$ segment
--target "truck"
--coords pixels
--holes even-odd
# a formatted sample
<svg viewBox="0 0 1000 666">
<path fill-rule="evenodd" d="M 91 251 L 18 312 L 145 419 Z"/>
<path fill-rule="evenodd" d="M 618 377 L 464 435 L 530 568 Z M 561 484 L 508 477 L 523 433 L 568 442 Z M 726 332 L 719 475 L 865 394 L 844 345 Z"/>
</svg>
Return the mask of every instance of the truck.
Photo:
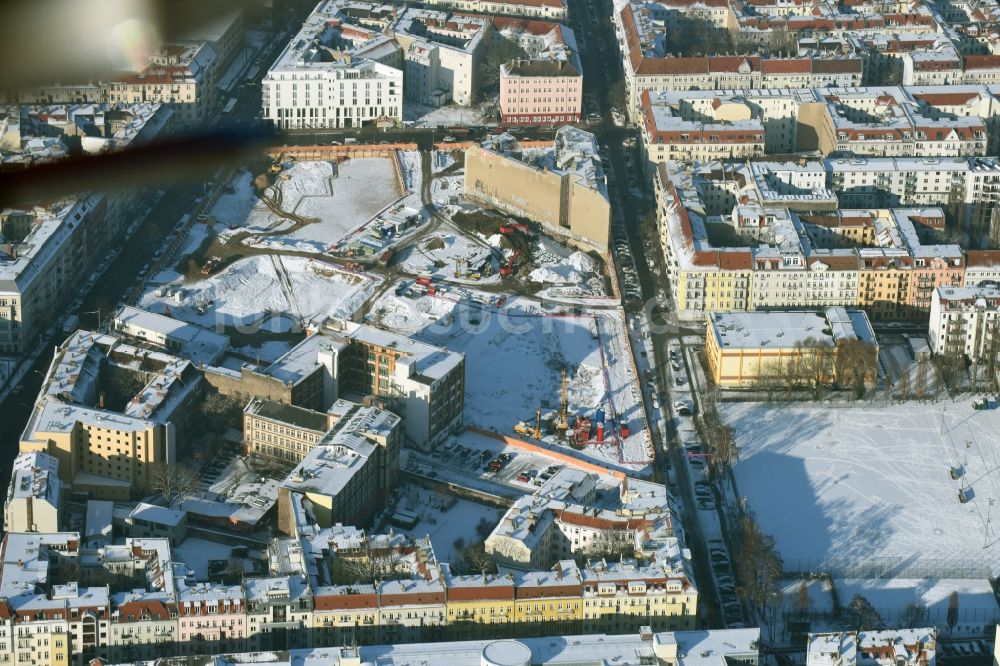
<svg viewBox="0 0 1000 666">
<path fill-rule="evenodd" d="M 428 286 L 432 284 L 432 278 L 425 276 L 421 276 L 423 277 L 419 277 L 414 281 L 418 284 L 424 286 Z"/>
<path fill-rule="evenodd" d="M 79 326 L 79 316 L 76 314 L 69 314 L 64 320 L 62 330 L 63 334 L 67 336 L 77 330 Z"/>
</svg>

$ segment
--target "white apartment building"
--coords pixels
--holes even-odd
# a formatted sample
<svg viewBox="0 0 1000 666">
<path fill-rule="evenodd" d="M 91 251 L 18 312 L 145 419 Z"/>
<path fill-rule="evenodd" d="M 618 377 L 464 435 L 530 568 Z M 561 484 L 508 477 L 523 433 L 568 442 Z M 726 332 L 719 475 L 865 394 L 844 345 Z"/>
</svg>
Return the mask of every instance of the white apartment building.
<svg viewBox="0 0 1000 666">
<path fill-rule="evenodd" d="M 341 60 L 332 60 L 329 52 L 321 47 L 310 45 L 297 37 L 288 46 L 264 78 L 262 84 L 263 118 L 280 129 L 331 128 L 360 127 L 371 124 L 387 125 L 398 124 L 402 117 L 403 71 L 365 59 L 355 61 L 350 55 Z"/>
<path fill-rule="evenodd" d="M 941 287 L 934 290 L 930 313 L 928 339 L 933 354 L 960 354 L 973 362 L 981 362 L 1000 350 L 1000 340 L 997 329 L 1000 318 L 1000 287 L 981 285 L 977 287 L 956 288 L 952 287 Z"/>
<path fill-rule="evenodd" d="M 19 455 L 14 460 L 11 479 L 4 509 L 4 529 L 9 532 L 57 532 L 59 528 L 59 520 L 62 486 L 58 476 L 58 459 L 43 452 L 32 452 Z"/>
<path fill-rule="evenodd" d="M 424 4 L 453 8 L 460 11 L 491 15 L 507 15 L 551 19 L 564 19 L 567 15 L 567 0 L 430 0 Z"/>
<path fill-rule="evenodd" d="M 443 11 L 417 8 L 408 8 L 400 12 L 391 29 L 392 38 L 403 48 L 405 63 L 405 99 L 429 106 L 440 106 L 451 102 L 465 106 L 473 103 L 479 88 L 478 66 L 491 31 L 489 18 L 455 14 Z"/>
</svg>

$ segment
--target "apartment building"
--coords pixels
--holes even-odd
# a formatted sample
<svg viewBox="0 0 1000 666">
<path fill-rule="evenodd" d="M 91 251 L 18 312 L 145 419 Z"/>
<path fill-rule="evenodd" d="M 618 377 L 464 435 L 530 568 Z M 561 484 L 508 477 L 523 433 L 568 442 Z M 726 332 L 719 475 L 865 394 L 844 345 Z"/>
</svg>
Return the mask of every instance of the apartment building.
<svg viewBox="0 0 1000 666">
<path fill-rule="evenodd" d="M 966 268 L 964 273 L 962 287 L 972 287 L 980 285 L 989 286 L 995 284 L 1000 285 L 1000 251 L 993 250 L 977 251 L 969 250 L 966 254 Z"/>
<path fill-rule="evenodd" d="M 474 102 L 479 90 L 479 64 L 492 36 L 491 19 L 482 17 L 444 11 L 411 7 L 401 10 L 390 28 L 390 34 L 403 51 L 405 63 L 404 74 L 406 99 L 429 106 L 440 106 L 450 103 L 467 106 Z"/>
<path fill-rule="evenodd" d="M 186 409 L 198 395 L 200 375 L 189 361 L 123 344 L 116 337 L 79 330 L 58 347 L 20 442 L 21 453 L 42 452 L 57 458 L 60 481 L 72 484 L 75 493 L 88 493 L 94 498 L 121 500 L 149 491 L 156 468 L 175 461 L 176 429 L 186 416 Z M 139 386 L 140 390 L 132 396 L 110 389 L 113 377 L 123 386 Z"/>
<path fill-rule="evenodd" d="M 383 127 L 401 124 L 404 99 L 430 106 L 449 104 L 472 105 L 479 90 L 479 64 L 493 31 L 488 18 L 429 8 L 407 8 L 400 10 L 384 5 L 352 3 L 345 0 L 322 0 L 270 68 L 262 83 L 264 119 L 279 128 L 334 128 L 373 125 Z"/>
<path fill-rule="evenodd" d="M 175 113 L 178 124 L 187 127 L 195 127 L 207 121 L 218 107 L 218 56 L 213 46 L 208 42 L 167 44 L 156 54 L 149 58 L 149 64 L 140 72 L 123 74 L 116 77 L 106 84 L 108 102 L 114 104 L 154 103 L 169 106 Z"/>
<path fill-rule="evenodd" d="M 707 317 L 706 356 L 714 384 L 723 387 L 751 386 L 778 372 L 786 379 L 811 386 L 837 382 L 844 365 L 836 357 L 848 342 L 862 343 L 871 355 L 871 368 L 877 360 L 878 346 L 868 318 L 863 310 L 851 310 L 841 307 L 831 307 L 819 312 L 764 312 L 712 313 Z"/>
<path fill-rule="evenodd" d="M 673 666 L 711 666 L 721 661 L 739 666 L 756 666 L 759 660 L 759 629 L 659 632 L 649 626 L 628 626 L 627 633 L 570 635 L 559 636 L 547 632 L 536 638 L 508 639 L 479 639 L 456 642 L 420 642 L 405 644 L 374 645 L 362 643 L 355 647 L 299 648 L 274 656 L 273 666 L 290 666 L 301 663 L 320 663 L 332 666 L 354 666 L 383 659 L 399 666 L 418 666 L 433 661 L 444 666 L 459 666 L 476 663 L 487 664 L 507 663 L 511 661 L 547 666 L 570 663 L 614 663 L 623 666 L 639 666 L 650 663 L 669 664 Z M 248 666 L 259 662 L 259 653 L 226 654 L 227 662 L 234 666 Z M 559 645 L 559 650 L 553 650 L 552 645 Z"/>
<path fill-rule="evenodd" d="M 288 404 L 257 398 L 249 402 L 244 410 L 244 446 L 247 454 L 263 456 L 294 464 L 300 462 L 322 438 L 330 425 L 329 418 L 326 414 Z"/>
<path fill-rule="evenodd" d="M 502 135 L 466 150 L 464 193 L 469 197 L 489 206 L 539 222 L 547 232 L 583 249 L 603 251 L 608 248 L 611 212 L 607 186 L 594 135 L 571 126 L 558 129 L 552 151 L 532 151 L 527 160 L 519 151 L 517 142 L 509 135 Z"/>
<path fill-rule="evenodd" d="M 559 124 L 579 122 L 582 108 L 583 76 L 574 32 L 564 25 L 535 20 L 524 20 L 497 17 L 493 21 L 493 27 L 502 38 L 515 42 L 526 52 L 532 54 L 531 59 L 519 59 L 501 65 L 499 105 L 502 123 L 506 125 L 529 124 Z"/>
<path fill-rule="evenodd" d="M 79 560 L 79 533 L 62 532 L 50 533 L 21 533 L 9 532 L 4 536 L 0 572 L 0 596 L 13 622 L 5 623 L 12 664 L 17 666 L 35 664 L 40 655 L 48 654 L 48 663 L 68 666 L 74 657 L 90 658 L 97 655 L 108 634 L 110 615 L 109 591 L 106 586 L 87 587 L 64 574 L 67 566 Z"/>
<path fill-rule="evenodd" d="M 728 99 L 717 97 L 686 98 L 684 93 L 652 92 L 647 90 L 642 93 L 642 145 L 647 162 L 656 164 L 667 160 L 690 161 L 707 161 L 721 159 L 742 159 L 763 157 L 766 152 L 774 152 L 775 144 L 767 145 L 764 125 L 767 109 L 736 98 Z M 795 129 L 795 110 L 793 106 L 789 117 L 793 145 Z M 790 152 L 790 144 L 781 152 Z"/>
<path fill-rule="evenodd" d="M 684 542 L 676 528 L 677 516 L 665 488 L 660 485 L 633 479 L 621 480 L 617 488 L 617 501 L 601 506 L 597 498 L 608 494 L 597 477 L 575 469 L 565 468 L 557 472 L 532 495 L 517 500 L 486 540 L 486 550 L 504 567 L 513 570 L 527 570 L 523 577 L 539 586 L 553 574 L 543 570 L 550 568 L 564 579 L 578 577 L 580 588 L 572 590 L 571 598 L 583 600 L 578 610 L 586 630 L 598 626 L 608 627 L 633 615 L 629 602 L 622 603 L 620 597 L 641 587 L 645 612 L 655 605 L 654 616 L 665 616 L 665 627 L 693 627 L 697 604 L 697 595 L 683 557 Z M 619 550 L 624 558 L 635 558 L 640 564 L 607 568 L 602 564 L 578 570 L 570 558 L 584 554 L 599 559 L 611 550 Z M 514 606 L 515 619 L 529 611 L 526 603 Z M 562 607 L 568 613 L 576 612 L 573 605 Z M 520 601 L 523 595 L 519 588 L 514 599 Z"/>
<path fill-rule="evenodd" d="M 1000 119 L 1000 99 L 986 86 L 928 86 L 920 87 L 824 88 L 655 92 L 645 91 L 641 100 L 643 143 L 647 159 L 652 164 L 667 160 L 698 161 L 757 158 L 761 155 L 816 151 L 825 156 L 917 156 L 937 157 L 985 155 L 1000 139 L 997 124 Z"/>
<path fill-rule="evenodd" d="M 458 11 L 497 16 L 519 16 L 552 20 L 564 20 L 567 16 L 567 0 L 432 0 L 424 4 L 453 8 Z"/>
<path fill-rule="evenodd" d="M 394 533 L 369 535 L 353 527 L 317 525 L 312 505 L 301 496 L 291 503 L 291 536 L 274 539 L 266 546 L 266 569 L 239 582 L 205 581 L 175 553 L 168 538 L 126 538 L 122 543 L 81 550 L 79 533 L 8 533 L 4 540 L 0 570 L 0 607 L 7 609 L 0 621 L 0 641 L 17 639 L 12 664 L 37 664 L 38 656 L 48 652 L 53 664 L 77 664 L 100 658 L 115 662 L 148 660 L 167 654 L 186 656 L 247 650 L 280 651 L 296 646 L 320 648 L 362 640 L 366 643 L 475 638 L 486 624 L 511 636 L 540 636 L 555 627 L 574 632 L 626 631 L 633 626 L 648 626 L 652 632 L 692 626 L 698 596 L 686 572 L 684 554 L 671 544 L 676 536 L 659 517 L 666 499 L 663 487 L 624 478 L 617 489 L 618 509 L 603 508 L 595 520 L 632 521 L 627 530 L 643 530 L 639 523 L 658 525 L 636 540 L 639 559 L 609 564 L 599 561 L 582 566 L 555 553 L 552 567 L 492 575 L 456 575 L 436 558 L 431 541 Z M 572 474 L 555 477 L 547 492 L 561 488 L 571 497 L 594 500 L 612 487 L 594 495 L 594 477 Z M 576 515 L 561 521 L 569 539 L 574 525 L 593 527 L 590 507 L 553 502 L 553 510 Z M 374 581 L 333 583 L 332 576 L 344 577 L 371 567 L 393 574 Z"/>
<path fill-rule="evenodd" d="M 119 245 L 124 230 L 145 205 L 145 188 L 126 187 L 38 204 L 18 210 L 0 210 L 0 354 L 19 355 L 29 350 L 43 330 L 54 322 L 110 249 Z M 19 115 L 17 151 L 0 151 L 3 162 L 24 161 L 31 164 L 54 150 L 62 150 L 69 139 L 61 129 L 69 125 L 86 124 L 97 134 L 93 138 L 109 149 L 133 143 L 140 144 L 168 132 L 173 124 L 173 111 L 158 104 L 119 105 L 84 105 L 39 109 Z M 51 114 L 68 122 L 36 124 L 28 118 Z M 57 135 L 40 147 L 38 140 L 45 134 Z"/>
<path fill-rule="evenodd" d="M 936 629 L 932 627 L 873 631 L 826 633 L 811 633 L 808 638 L 806 658 L 806 666 L 831 666 L 835 665 L 855 666 L 859 663 L 874 664 L 878 666 L 933 666 L 936 662 Z"/>
<path fill-rule="evenodd" d="M 863 83 L 863 60 L 855 55 L 806 56 L 794 58 L 769 58 L 752 55 L 720 56 L 679 56 L 670 54 L 666 49 L 667 40 L 664 34 L 668 28 L 666 18 L 674 9 L 673 2 L 669 8 L 659 3 L 645 3 L 641 6 L 623 3 L 616 6 L 612 16 L 625 72 L 626 98 L 630 118 L 638 122 L 642 118 L 641 104 L 644 91 L 739 90 L 768 88 L 857 87 Z M 735 17 L 725 15 L 730 9 L 719 8 L 720 15 L 709 20 L 731 26 Z"/>
<path fill-rule="evenodd" d="M 341 3 L 337 0 L 320 3 L 275 61 L 262 81 L 263 118 L 280 129 L 363 127 L 372 124 L 387 126 L 401 123 L 403 95 L 403 73 L 399 68 L 377 61 L 383 57 L 396 64 L 395 49 L 391 44 L 384 55 L 368 48 L 367 57 L 356 53 L 360 45 L 372 46 L 370 39 L 357 39 L 353 31 L 342 26 L 340 15 Z"/>
<path fill-rule="evenodd" d="M 1000 337 L 997 330 L 1000 313 L 1000 286 L 982 284 L 974 287 L 941 287 L 934 290 L 928 329 L 928 340 L 932 352 L 938 355 L 961 356 L 974 363 L 993 361 L 1000 350 Z"/>
<path fill-rule="evenodd" d="M 199 22 L 188 29 L 184 36 L 184 41 L 196 43 L 205 42 L 211 45 L 218 57 L 218 70 L 221 75 L 244 45 L 245 17 L 242 9 L 236 8 L 222 14 L 211 20 Z"/>
<path fill-rule="evenodd" d="M 211 652 L 225 652 L 245 650 L 249 633 L 249 620 L 247 612 L 247 599 L 242 586 L 200 582 L 190 584 L 184 579 L 175 577 L 177 608 L 177 638 L 176 653 L 180 655 L 196 655 Z"/>
<path fill-rule="evenodd" d="M 246 598 L 247 618 L 247 649 L 259 651 L 286 650 L 303 645 L 309 645 L 313 608 L 313 591 L 302 576 L 288 575 L 248 579 L 243 586 Z"/>
<path fill-rule="evenodd" d="M 855 90 L 833 90 L 825 93 L 822 98 L 825 108 L 817 129 L 819 150 L 824 155 L 834 156 L 853 155 L 926 157 L 981 156 L 986 155 L 987 141 L 987 125 L 981 117 L 943 113 L 931 107 L 931 114 L 912 104 L 901 89 Z"/>
<path fill-rule="evenodd" d="M 206 382 L 224 395 L 263 400 L 265 406 L 248 408 L 249 440 L 255 451 L 267 453 L 268 445 L 274 449 L 268 454 L 293 462 L 301 459 L 321 426 L 323 415 L 337 399 L 345 396 L 362 400 L 368 397 L 376 404 L 402 417 L 405 436 L 416 446 L 432 447 L 461 424 L 464 406 L 465 356 L 374 327 L 337 319 L 328 319 L 318 324 L 312 335 L 261 371 L 243 367 L 239 373 L 219 368 L 202 368 Z M 304 417 L 305 427 L 281 425 L 283 417 L 294 425 L 302 419 L 291 416 L 266 417 L 270 410 L 280 410 L 279 406 L 266 406 L 267 400 L 320 413 L 314 417 Z M 267 425 L 269 421 L 286 430 L 277 433 Z"/>
<path fill-rule="evenodd" d="M 58 475 L 58 462 L 56 458 L 40 452 L 19 454 L 14 460 L 10 482 L 4 508 L 4 529 L 9 532 L 58 532 L 60 527 L 60 517 L 62 485 Z"/>
<path fill-rule="evenodd" d="M 798 163 L 712 163 L 691 169 L 673 161 L 657 165 L 654 178 L 658 200 L 658 229 L 678 310 L 695 317 L 709 311 L 734 311 L 796 306 L 854 306 L 864 308 L 872 318 L 913 318 L 929 312 L 933 288 L 944 286 L 960 287 L 965 281 L 966 254 L 959 245 L 924 243 L 921 237 L 944 228 L 945 213 L 938 205 L 967 206 L 993 184 L 998 168 L 992 159 L 881 159 L 877 158 Z M 716 247 L 709 240 L 705 223 L 724 224 L 749 242 Z M 995 270 L 988 256 L 977 256 L 976 280 L 984 280 Z"/>
<path fill-rule="evenodd" d="M 335 524 L 367 524 L 396 484 L 400 465 L 401 418 L 376 407 L 367 407 L 339 399 L 330 410 L 334 416 L 332 426 L 302 458 L 281 485 L 278 498 L 279 528 L 291 533 L 292 513 L 290 503 L 294 501 L 308 501 L 312 519 L 319 527 L 329 527 Z"/>
</svg>

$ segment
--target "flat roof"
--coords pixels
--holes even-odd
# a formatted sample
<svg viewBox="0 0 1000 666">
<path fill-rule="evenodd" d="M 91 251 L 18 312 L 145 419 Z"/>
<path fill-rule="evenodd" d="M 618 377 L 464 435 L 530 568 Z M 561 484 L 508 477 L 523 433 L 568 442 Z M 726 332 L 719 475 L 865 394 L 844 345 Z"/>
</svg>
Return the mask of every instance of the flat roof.
<svg viewBox="0 0 1000 666">
<path fill-rule="evenodd" d="M 116 329 L 129 336 L 127 326 L 156 333 L 180 344 L 180 354 L 195 363 L 212 364 L 229 346 L 230 340 L 228 336 L 220 334 L 200 326 L 166 316 L 130 306 L 124 306 L 117 314 L 114 321 Z"/>
<path fill-rule="evenodd" d="M 463 666 L 486 663 L 485 656 L 493 659 L 492 663 L 501 665 L 530 663 L 536 666 L 550 665 L 613 664 L 624 666 L 658 663 L 657 654 L 662 650 L 672 652 L 676 648 L 676 666 L 718 666 L 730 660 L 757 661 L 760 629 L 729 629 L 616 635 L 597 634 L 540 637 L 534 638 L 421 643 L 333 648 L 300 649 L 272 655 L 263 663 L 260 653 L 229 654 L 227 658 L 231 664 L 267 663 L 271 666 L 333 666 L 346 661 L 377 664 L 381 666 Z M 507 660 L 517 656 L 516 662 Z"/>
<path fill-rule="evenodd" d="M 836 341 L 847 339 L 859 339 L 874 345 L 875 338 L 865 312 L 832 306 L 824 311 L 772 312 L 754 312 L 712 313 L 709 319 L 711 330 L 720 349 L 758 349 L 762 348 L 787 349 L 811 340 L 820 346 L 833 347 Z"/>
<path fill-rule="evenodd" d="M 327 418 L 326 414 L 296 406 L 264 399 L 258 399 L 252 401 L 246 408 L 247 413 L 253 414 L 261 417 L 321 433 L 327 431 Z"/>
</svg>

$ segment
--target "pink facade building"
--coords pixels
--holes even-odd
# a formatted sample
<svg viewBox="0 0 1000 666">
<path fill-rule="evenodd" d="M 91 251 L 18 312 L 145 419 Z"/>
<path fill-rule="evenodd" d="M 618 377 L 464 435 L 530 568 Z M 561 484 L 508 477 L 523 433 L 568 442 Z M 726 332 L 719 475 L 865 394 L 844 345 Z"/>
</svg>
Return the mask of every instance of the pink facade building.
<svg viewBox="0 0 1000 666">
<path fill-rule="evenodd" d="M 514 60 L 501 66 L 499 103 L 502 124 L 561 124 L 578 122 L 581 118 L 583 91 L 582 70 L 573 31 L 562 24 L 543 21 L 495 17 L 494 28 L 505 38 L 520 45 L 524 50 L 533 54 L 531 58 Z"/>
<path fill-rule="evenodd" d="M 501 122 L 505 124 L 561 124 L 578 122 L 581 117 L 583 90 L 583 79 L 580 71 L 566 61 L 520 60 L 502 66 L 500 82 L 500 102 Z"/>
<path fill-rule="evenodd" d="M 237 586 L 211 585 L 204 583 L 199 583 L 180 591 L 178 595 L 178 640 L 183 654 L 201 654 L 209 652 L 241 651 L 246 649 L 247 628 L 246 624 L 247 610 L 242 588 Z"/>
</svg>

